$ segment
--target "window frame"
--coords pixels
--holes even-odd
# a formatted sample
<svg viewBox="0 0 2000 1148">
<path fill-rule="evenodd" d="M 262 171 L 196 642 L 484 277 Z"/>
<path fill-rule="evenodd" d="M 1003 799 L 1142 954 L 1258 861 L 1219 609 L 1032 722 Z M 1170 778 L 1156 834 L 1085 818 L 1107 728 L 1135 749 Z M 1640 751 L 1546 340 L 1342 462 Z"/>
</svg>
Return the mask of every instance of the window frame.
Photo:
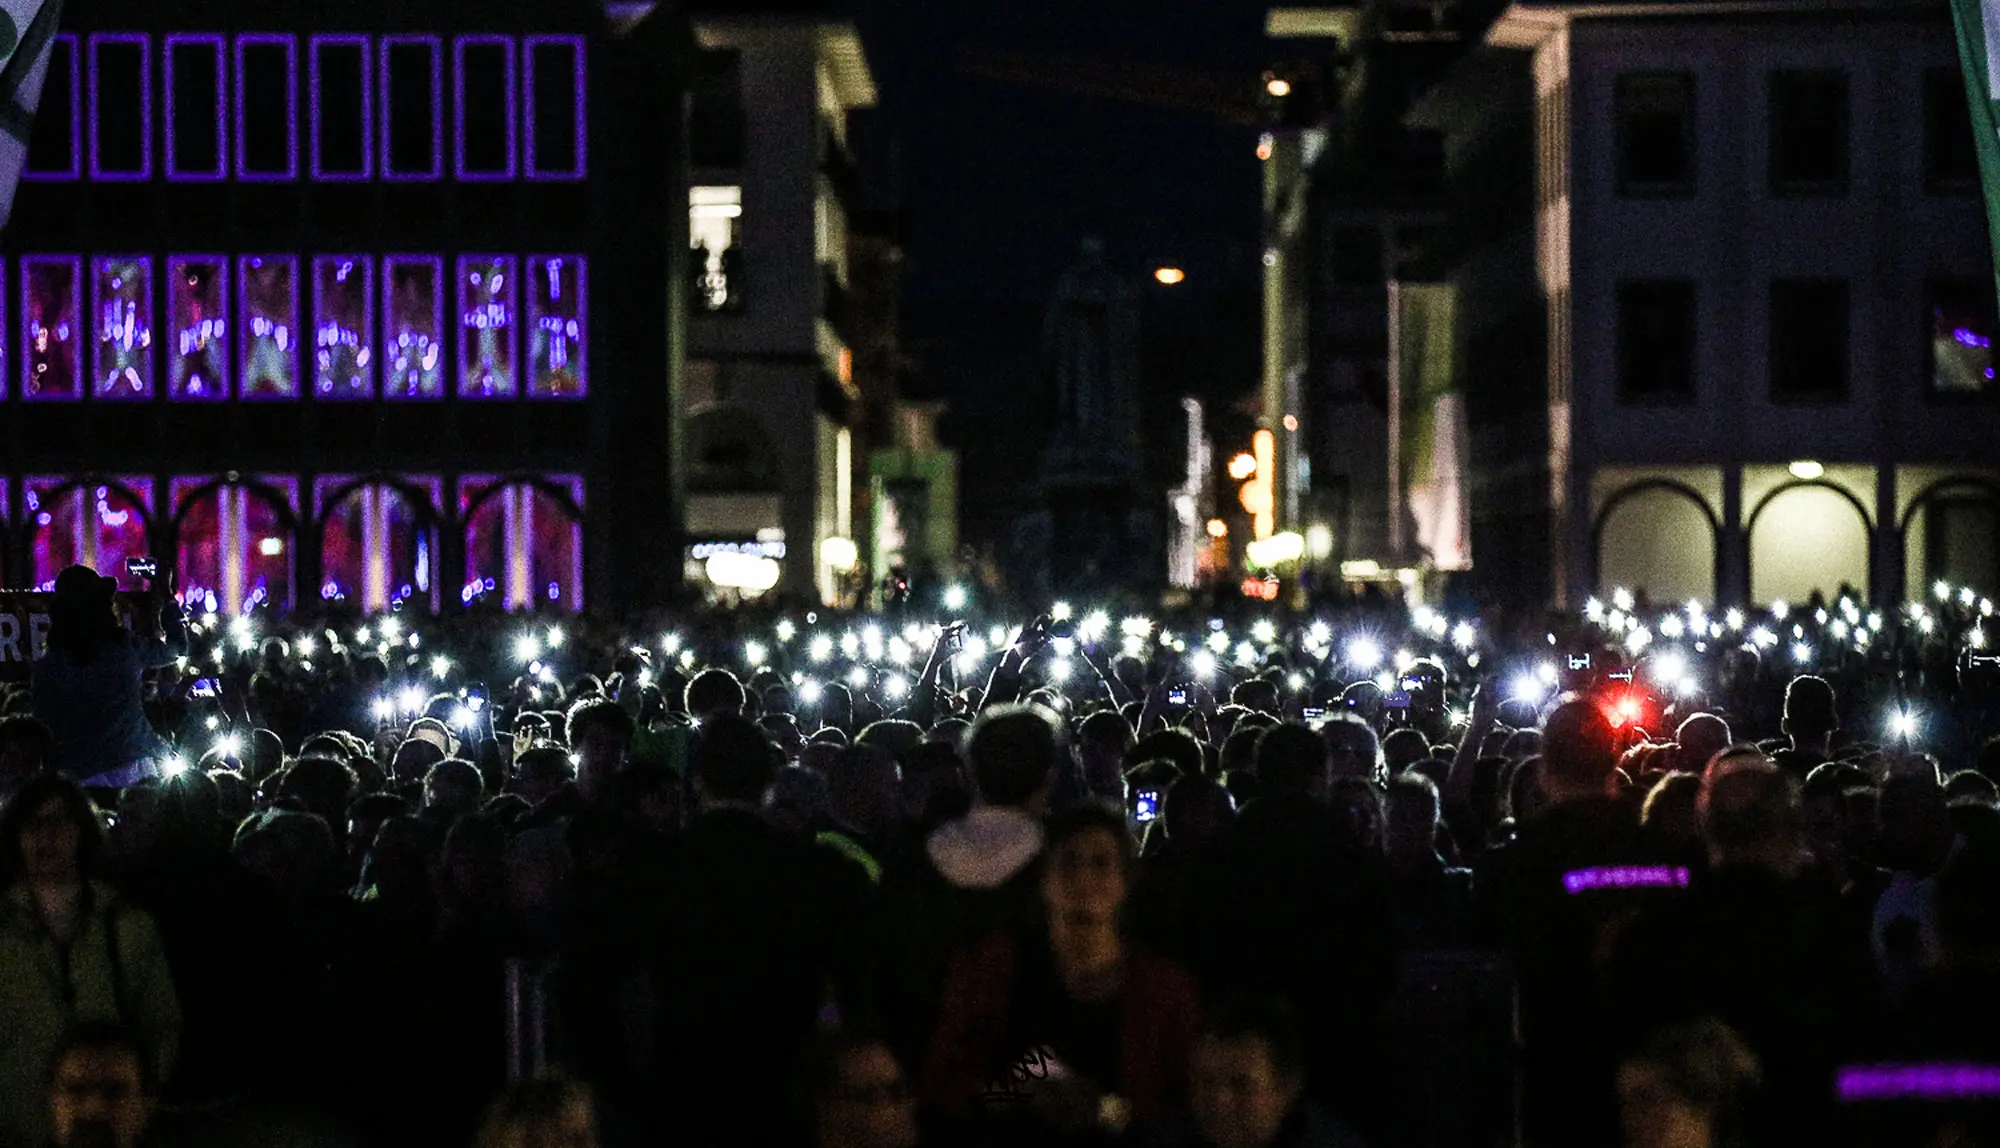
<svg viewBox="0 0 2000 1148">
<path fill-rule="evenodd" d="M 237 181 L 243 183 L 270 183 L 297 182 L 299 174 L 299 68 L 297 35 L 288 33 L 246 33 L 237 36 L 234 44 L 235 150 L 235 172 Z M 283 172 L 251 172 L 248 167 L 246 120 L 246 49 L 251 47 L 283 45 L 286 55 L 286 140 L 287 162 Z"/>
<path fill-rule="evenodd" d="M 1831 407 L 1844 405 L 1852 399 L 1854 388 L 1853 342 L 1854 338 L 1852 279 L 1835 276 L 1775 277 L 1770 280 L 1767 298 L 1766 346 L 1767 358 L 1767 400 L 1774 406 L 1797 407 Z M 1812 391 L 1786 392 L 1779 389 L 1780 354 L 1779 293 L 1790 287 L 1838 287 L 1843 301 L 1841 340 L 1839 346 L 1841 377 L 1839 391 Z"/>
<path fill-rule="evenodd" d="M 444 178 L 443 113 L 443 38 L 433 34 L 382 35 L 377 42 L 377 67 L 381 92 L 377 105 L 380 118 L 377 143 L 381 153 L 377 169 L 382 181 L 396 183 L 436 182 Z M 392 50 L 401 47 L 423 47 L 430 51 L 430 169 L 422 172 L 398 172 L 393 161 L 394 121 L 391 74 Z"/>
<path fill-rule="evenodd" d="M 447 262 L 442 255 L 411 253 L 388 253 L 377 260 L 381 275 L 380 333 L 378 393 L 384 402 L 439 402 L 454 397 L 457 361 L 447 336 L 447 318 L 453 282 Z M 432 322 L 440 361 L 438 394 L 432 395 L 409 395 L 392 392 L 389 379 L 393 318 L 395 311 L 395 268 L 405 264 L 429 267 L 433 274 Z"/>
<path fill-rule="evenodd" d="M 1688 70 L 1643 69 L 1619 73 L 1614 79 L 1613 151 L 1616 195 L 1626 199 L 1682 199 L 1695 197 L 1699 190 L 1698 90 L 1694 73 Z M 1681 180 L 1671 183 L 1640 182 L 1629 177 L 1628 156 L 1631 145 L 1628 123 L 1628 102 L 1635 96 L 1627 87 L 1642 82 L 1673 82 L 1679 86 L 1682 98 L 1682 159 L 1685 173 Z"/>
<path fill-rule="evenodd" d="M 525 38 L 522 45 L 523 169 L 524 179 L 531 182 L 579 181 L 588 177 L 588 89 L 587 38 L 580 35 L 533 35 Z M 534 133 L 537 122 L 535 52 L 541 47 L 568 47 L 573 54 L 574 70 L 573 114 L 575 129 L 575 139 L 570 166 L 566 168 L 542 167 Z"/>
<path fill-rule="evenodd" d="M 303 341 L 300 337 L 301 296 L 305 289 L 299 257 L 289 252 L 261 253 L 240 253 L 234 261 L 236 303 L 234 319 L 236 326 L 236 356 L 229 394 L 235 401 L 253 403 L 297 402 L 310 391 L 304 371 Z M 252 260 L 277 262 L 290 266 L 292 287 L 288 319 L 291 332 L 291 346 L 289 350 L 293 368 L 293 392 L 288 395 L 254 395 L 248 392 L 245 375 L 251 366 L 253 341 L 256 337 L 250 314 L 251 303 L 246 283 Z"/>
<path fill-rule="evenodd" d="M 80 180 L 84 170 L 86 143 L 84 129 L 84 101 L 82 85 L 84 55 L 75 33 L 59 33 L 52 41 L 51 54 L 67 52 L 69 60 L 69 120 L 70 161 L 67 169 L 36 171 L 24 159 L 21 179 L 25 181 L 40 182 L 72 182 Z"/>
<path fill-rule="evenodd" d="M 1846 68 L 1835 67 L 1774 68 L 1767 74 L 1766 134 L 1768 191 L 1773 198 L 1788 199 L 1821 198 L 1845 198 L 1850 192 L 1853 173 L 1854 126 L 1852 77 Z M 1837 79 L 1841 96 L 1840 113 L 1841 148 L 1839 174 L 1831 181 L 1788 180 L 1779 170 L 1785 137 L 1783 118 L 1779 113 L 1780 91 L 1784 85 L 1809 78 Z"/>
<path fill-rule="evenodd" d="M 521 97 L 519 45 L 515 37 L 496 34 L 468 34 L 453 39 L 453 174 L 458 181 L 472 183 L 512 182 L 518 178 L 520 167 L 520 122 L 519 109 Z M 472 171 L 467 169 L 465 128 L 467 107 L 466 74 L 466 52 L 469 47 L 495 47 L 503 49 L 505 61 L 504 94 L 502 108 L 506 126 L 506 164 L 499 171 Z"/>
<path fill-rule="evenodd" d="M 368 182 L 374 178 L 374 72 L 372 60 L 373 41 L 370 36 L 355 34 L 314 34 L 308 40 L 308 81 L 311 94 L 309 172 L 314 182 Z M 320 97 L 322 72 L 321 51 L 322 47 L 359 47 L 361 54 L 359 84 L 360 97 L 361 167 L 358 172 L 329 172 L 324 169 L 322 155 L 323 117 Z"/>
<path fill-rule="evenodd" d="M 177 33 L 168 35 L 163 41 L 165 145 L 165 178 L 170 182 L 214 183 L 229 178 L 231 159 L 229 132 L 232 75 L 226 38 L 218 34 Z M 185 169 L 179 165 L 177 144 L 181 129 L 176 118 L 176 82 L 175 57 L 180 47 L 208 45 L 213 51 L 217 92 L 214 125 L 217 165 L 211 170 Z"/>
<path fill-rule="evenodd" d="M 87 316 L 84 291 L 85 261 L 80 254 L 54 253 L 23 254 L 17 263 L 18 288 L 20 309 L 16 333 L 19 343 L 20 399 L 25 402 L 71 403 L 83 401 L 92 389 Z M 70 298 L 75 332 L 72 337 L 72 352 L 76 374 L 76 393 L 72 395 L 34 395 L 30 386 L 31 359 L 28 349 L 32 341 L 29 334 L 29 293 L 32 288 L 31 265 L 44 263 L 68 264 L 72 271 Z"/>
<path fill-rule="evenodd" d="M 1682 407 L 1694 405 L 1699 401 L 1701 390 L 1700 352 L 1700 285 L 1693 277 L 1641 277 L 1619 280 L 1614 288 L 1613 340 L 1617 398 L 1621 405 L 1635 407 Z M 1627 368 L 1626 307 L 1628 290 L 1658 290 L 1667 288 L 1686 289 L 1689 321 L 1687 346 L 1688 368 L 1685 390 L 1670 392 L 1636 392 L 1628 386 Z"/>
<path fill-rule="evenodd" d="M 1989 307 L 1995 303 L 1992 278 L 1933 275 L 1924 280 L 1922 320 L 1925 336 L 1922 340 L 1921 365 L 1921 386 L 1926 402 L 1947 406 L 1976 406 L 2000 403 L 2000 378 L 1983 390 L 1974 394 L 1937 389 L 1937 357 L 1935 352 L 1934 315 L 1941 293 L 1945 291 L 1961 291 L 1982 297 Z M 1990 345 L 2000 333 L 2000 319 L 1995 319 L 1989 337 L 1989 356 L 1996 371 L 2000 373 L 2000 349 Z"/>
<path fill-rule="evenodd" d="M 310 339 L 300 343 L 307 361 L 301 382 L 303 391 L 310 393 L 315 402 L 348 403 L 371 401 L 380 396 L 380 358 L 377 348 L 375 257 L 366 253 L 320 253 L 309 260 L 312 323 L 309 328 Z M 324 393 L 320 392 L 317 362 L 322 311 L 321 269 L 344 261 L 353 263 L 363 275 L 361 328 L 359 332 L 360 349 L 370 356 L 365 371 L 365 390 L 360 394 Z"/>
<path fill-rule="evenodd" d="M 146 33 L 93 33 L 88 36 L 86 55 L 89 85 L 88 142 L 90 179 L 94 182 L 118 183 L 149 182 L 153 173 L 152 133 L 153 121 L 153 79 L 152 36 Z M 139 92 L 140 164 L 136 170 L 108 170 L 103 166 L 100 143 L 102 130 L 99 49 L 108 45 L 136 45 L 140 49 Z"/>
<path fill-rule="evenodd" d="M 156 319 L 158 312 L 156 260 L 149 254 L 96 254 L 88 260 L 87 271 L 90 282 L 89 342 L 90 350 L 89 392 L 92 401 L 119 403 L 152 401 L 159 390 L 157 347 L 160 341 Z M 141 395 L 126 397 L 108 397 L 100 393 L 105 369 L 103 344 L 98 325 L 101 320 L 105 299 L 101 286 L 102 266 L 113 261 L 133 263 L 143 269 L 145 277 L 144 316 L 149 341 L 143 353 L 146 373 L 146 389 Z"/>
</svg>

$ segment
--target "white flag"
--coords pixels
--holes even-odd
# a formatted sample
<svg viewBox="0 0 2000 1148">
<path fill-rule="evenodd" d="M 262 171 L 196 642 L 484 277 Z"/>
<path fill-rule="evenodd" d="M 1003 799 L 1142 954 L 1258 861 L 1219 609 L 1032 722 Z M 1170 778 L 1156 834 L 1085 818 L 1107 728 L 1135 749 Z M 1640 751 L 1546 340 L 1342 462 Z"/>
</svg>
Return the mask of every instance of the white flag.
<svg viewBox="0 0 2000 1148">
<path fill-rule="evenodd" d="M 0 0 L 0 230 L 4 228 L 10 216 L 16 189 L 25 166 L 35 111 L 39 102 L 64 0 Z"/>
</svg>

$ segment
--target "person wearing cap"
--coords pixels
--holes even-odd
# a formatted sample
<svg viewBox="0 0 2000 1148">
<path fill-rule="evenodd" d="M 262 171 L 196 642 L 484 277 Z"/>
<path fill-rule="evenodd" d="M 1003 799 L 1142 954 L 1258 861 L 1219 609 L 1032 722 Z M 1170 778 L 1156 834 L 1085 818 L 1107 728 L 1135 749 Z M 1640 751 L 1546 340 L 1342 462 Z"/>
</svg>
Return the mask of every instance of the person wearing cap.
<svg viewBox="0 0 2000 1148">
<path fill-rule="evenodd" d="M 125 628 L 115 612 L 116 581 L 80 564 L 61 571 L 55 582 L 46 652 L 31 670 L 34 714 L 55 733 L 55 768 L 87 787 L 120 788 L 156 774 L 169 749 L 146 719 L 142 703 L 142 677 L 148 669 L 171 665 L 187 653 L 187 634 L 170 592 L 135 609 L 134 620 L 144 628 L 138 633 Z"/>
</svg>

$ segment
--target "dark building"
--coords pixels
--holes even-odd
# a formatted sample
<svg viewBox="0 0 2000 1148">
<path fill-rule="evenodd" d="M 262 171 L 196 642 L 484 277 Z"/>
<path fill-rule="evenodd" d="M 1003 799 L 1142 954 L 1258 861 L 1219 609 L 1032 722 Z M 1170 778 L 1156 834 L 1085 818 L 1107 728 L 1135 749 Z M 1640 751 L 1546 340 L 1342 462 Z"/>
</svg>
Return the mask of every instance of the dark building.
<svg viewBox="0 0 2000 1148">
<path fill-rule="evenodd" d="M 226 0 L 96 0 L 67 6 L 34 130 L 28 168 L 4 242 L 0 503 L 6 585 L 41 586 L 75 560 L 122 574 L 124 557 L 154 552 L 173 563 L 193 604 L 231 615 L 254 605 L 281 612 L 337 598 L 376 611 L 398 600 L 446 610 L 487 595 L 513 609 L 649 605 L 677 591 L 679 564 L 657 560 L 681 531 L 673 466 L 687 262 L 683 104 L 693 38 L 668 9 L 607 10 L 593 0 L 349 0 L 315 7 Z"/>
</svg>

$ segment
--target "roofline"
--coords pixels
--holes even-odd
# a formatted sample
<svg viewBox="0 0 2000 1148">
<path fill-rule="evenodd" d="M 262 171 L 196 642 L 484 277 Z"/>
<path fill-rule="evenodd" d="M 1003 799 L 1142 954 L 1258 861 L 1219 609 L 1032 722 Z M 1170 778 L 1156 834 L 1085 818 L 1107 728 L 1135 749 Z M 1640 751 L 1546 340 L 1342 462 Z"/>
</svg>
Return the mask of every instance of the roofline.
<svg viewBox="0 0 2000 1148">
<path fill-rule="evenodd" d="M 1497 48 L 1532 49 L 1563 31 L 1575 20 L 1590 19 L 1825 14 L 1883 11 L 1913 7 L 1903 0 L 1820 0 L 1813 4 L 1801 4 L 1794 0 L 1699 0 L 1695 2 L 1575 3 L 1517 3 L 1512 3 L 1488 29 L 1484 43 Z"/>
<path fill-rule="evenodd" d="M 1364 17 L 1363 10 L 1358 6 L 1328 7 L 1289 7 L 1268 9 L 1265 25 L 1265 37 L 1276 39 L 1299 38 L 1335 38 L 1345 43 L 1353 41 Z"/>
<path fill-rule="evenodd" d="M 770 13 L 745 15 L 696 15 L 693 20 L 698 38 L 708 43 L 710 31 L 766 28 L 809 29 L 815 36 L 818 54 L 827 65 L 837 96 L 846 108 L 871 108 L 877 105 L 879 97 L 858 28 L 853 22 L 807 18 Z"/>
</svg>

